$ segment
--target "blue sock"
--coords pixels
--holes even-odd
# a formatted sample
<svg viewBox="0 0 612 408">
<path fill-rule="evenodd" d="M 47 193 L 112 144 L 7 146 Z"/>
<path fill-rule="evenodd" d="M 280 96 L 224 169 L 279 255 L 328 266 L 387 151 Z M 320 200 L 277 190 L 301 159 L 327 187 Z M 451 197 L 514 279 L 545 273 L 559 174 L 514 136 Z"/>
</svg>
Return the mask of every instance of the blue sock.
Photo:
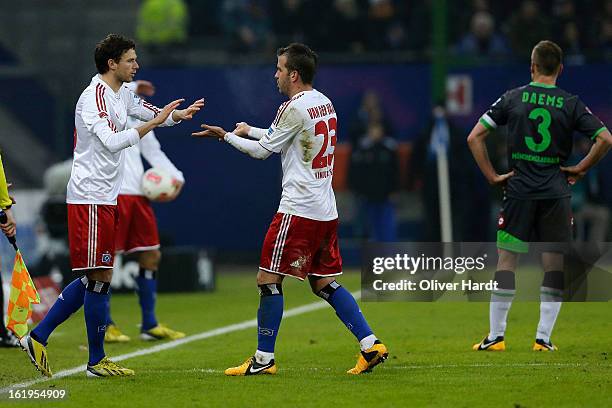
<svg viewBox="0 0 612 408">
<path fill-rule="evenodd" d="M 260 292 L 260 304 L 257 315 L 258 325 L 258 351 L 273 353 L 276 339 L 282 318 L 283 312 L 283 297 L 281 284 L 267 284 L 259 286 Z"/>
<path fill-rule="evenodd" d="M 84 303 L 85 321 L 86 323 L 89 349 L 89 365 L 95 365 L 105 356 L 104 345 L 104 338 L 106 327 L 108 320 L 108 307 L 110 283 L 95 281 L 89 281 L 85 294 Z"/>
<path fill-rule="evenodd" d="M 358 305 L 353 296 L 335 280 L 321 290 L 317 295 L 326 300 L 335 310 L 337 315 L 340 319 L 359 341 L 373 334 Z"/>
<path fill-rule="evenodd" d="M 80 309 L 84 302 L 86 280 L 86 277 L 76 279 L 66 286 L 58 298 L 45 317 L 30 334 L 34 339 L 43 344 L 46 345 L 49 337 L 56 327 L 65 321 L 67 318 Z"/>
<path fill-rule="evenodd" d="M 136 278 L 137 288 L 142 314 L 142 323 L 141 330 L 144 331 L 151 329 L 159 324 L 158 323 L 155 314 L 155 310 L 157 286 L 156 273 L 155 271 L 147 270 L 141 267 L 139 272 L 139 276 Z"/>
<path fill-rule="evenodd" d="M 108 317 L 107 326 L 110 325 L 115 325 L 111 315 L 111 303 L 112 295 L 109 291 L 108 309 L 107 314 Z"/>
</svg>

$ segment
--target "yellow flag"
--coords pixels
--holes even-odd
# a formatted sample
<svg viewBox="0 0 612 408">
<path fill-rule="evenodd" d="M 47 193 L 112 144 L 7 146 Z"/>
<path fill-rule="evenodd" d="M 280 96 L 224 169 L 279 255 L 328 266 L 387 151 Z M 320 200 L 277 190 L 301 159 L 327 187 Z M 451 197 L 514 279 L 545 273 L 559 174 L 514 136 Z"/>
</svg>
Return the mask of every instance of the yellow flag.
<svg viewBox="0 0 612 408">
<path fill-rule="evenodd" d="M 28 327 L 27 322 L 32 314 L 31 304 L 40 304 L 40 298 L 21 255 L 20 251 L 17 249 L 12 275 L 9 304 L 8 309 L 8 321 L 7 328 L 11 330 L 17 337 L 22 338 L 28 331 Z"/>
</svg>

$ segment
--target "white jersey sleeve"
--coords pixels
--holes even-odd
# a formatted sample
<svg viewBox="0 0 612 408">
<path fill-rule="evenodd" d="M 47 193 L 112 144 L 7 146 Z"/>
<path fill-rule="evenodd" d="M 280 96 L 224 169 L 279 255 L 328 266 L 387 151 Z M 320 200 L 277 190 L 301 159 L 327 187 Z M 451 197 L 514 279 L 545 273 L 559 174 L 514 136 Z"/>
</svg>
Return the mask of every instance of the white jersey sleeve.
<svg viewBox="0 0 612 408">
<path fill-rule="evenodd" d="M 271 125 L 266 135 L 258 141 L 266 149 L 275 153 L 280 153 L 284 147 L 289 145 L 295 136 L 299 134 L 304 125 L 303 117 L 295 105 L 286 102 L 279 108 L 276 119 Z"/>
<path fill-rule="evenodd" d="M 122 150 L 139 142 L 140 138 L 137 130 L 133 129 L 129 129 L 118 131 L 116 125 L 110 120 L 105 101 L 96 94 L 92 89 L 88 89 L 82 100 L 82 108 L 80 115 L 83 123 L 87 130 L 97 136 L 105 147 L 112 152 L 117 152 Z"/>
<path fill-rule="evenodd" d="M 139 97 L 139 96 L 132 91 L 128 85 L 123 85 L 121 89 L 123 99 L 126 103 L 127 111 L 128 115 L 145 122 L 151 120 L 161 112 L 161 109 Z M 172 118 L 172 114 L 170 114 L 166 120 L 161 126 L 172 126 L 178 124 L 180 122 L 175 122 Z"/>
<path fill-rule="evenodd" d="M 251 127 L 248 133 L 248 136 L 257 140 L 259 140 L 266 136 L 267 132 L 267 129 L 264 129 L 251 126 Z"/>
</svg>

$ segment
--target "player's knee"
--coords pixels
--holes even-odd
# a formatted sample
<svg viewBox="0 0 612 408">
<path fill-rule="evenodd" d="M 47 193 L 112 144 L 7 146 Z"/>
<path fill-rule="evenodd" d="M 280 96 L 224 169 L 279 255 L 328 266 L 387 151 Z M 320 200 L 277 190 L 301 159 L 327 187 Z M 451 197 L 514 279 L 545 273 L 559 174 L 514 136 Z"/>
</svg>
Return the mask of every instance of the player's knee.
<svg viewBox="0 0 612 408">
<path fill-rule="evenodd" d="M 139 263 L 142 268 L 149 270 L 157 270 L 159 266 L 161 259 L 161 250 L 152 250 L 150 251 L 142 252 L 139 257 Z"/>
<path fill-rule="evenodd" d="M 280 283 L 271 283 L 267 284 L 263 284 L 259 285 L 258 286 L 260 297 L 263 297 L 277 295 L 282 295 L 282 284 Z"/>
<path fill-rule="evenodd" d="M 86 276 L 89 281 L 111 282 L 113 273 L 113 268 L 104 268 L 102 269 L 94 269 L 86 271 Z"/>
<path fill-rule="evenodd" d="M 281 275 L 270 273 L 260 270 L 257 275 L 257 277 L 256 281 L 258 286 L 264 285 L 267 284 L 281 284 L 282 282 L 283 277 Z"/>
<path fill-rule="evenodd" d="M 323 287 L 317 290 L 314 286 L 312 288 L 314 293 L 318 296 L 327 301 L 329 301 L 332 296 L 333 296 L 334 292 L 340 288 L 342 286 L 335 280 L 333 280 Z"/>
<path fill-rule="evenodd" d="M 518 254 L 504 249 L 500 249 L 499 252 L 497 267 L 498 270 L 513 271 L 516 269 L 516 265 L 518 260 Z"/>
</svg>

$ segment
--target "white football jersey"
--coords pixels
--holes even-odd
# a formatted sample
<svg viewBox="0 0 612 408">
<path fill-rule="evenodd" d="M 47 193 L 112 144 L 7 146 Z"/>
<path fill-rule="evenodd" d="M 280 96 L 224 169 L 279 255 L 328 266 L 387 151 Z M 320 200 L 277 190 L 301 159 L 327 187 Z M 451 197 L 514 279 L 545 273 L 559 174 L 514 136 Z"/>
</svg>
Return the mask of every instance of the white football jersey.
<svg viewBox="0 0 612 408">
<path fill-rule="evenodd" d="M 116 93 L 96 74 L 90 84 L 82 93 L 76 105 L 75 114 L 74 151 L 71 175 L 67 188 L 67 204 L 96 204 L 115 205 L 122 181 L 124 153 L 124 149 L 139 142 L 140 138 L 137 129 L 127 129 L 127 115 L 146 121 L 155 117 L 160 109 L 141 99 L 124 85 Z M 168 126 L 176 124 L 170 116 L 163 125 Z"/>
<path fill-rule="evenodd" d="M 332 181 L 334 165 L 334 153 L 337 137 L 337 118 L 332 102 L 324 95 L 315 89 L 301 92 L 280 106 L 275 119 L 265 135 L 258 142 L 267 150 L 281 154 L 283 176 L 282 183 L 283 191 L 278 211 L 320 221 L 328 221 L 338 218 L 335 197 L 332 187 Z"/>
<path fill-rule="evenodd" d="M 161 146 L 153 131 L 151 131 L 141 139 L 139 143 L 125 149 L 124 172 L 123 180 L 119 194 L 124 195 L 143 195 L 141 187 L 141 182 L 144 171 L 142 158 L 143 156 L 152 167 L 160 167 L 167 171 L 176 179 L 181 182 L 184 182 L 183 173 L 176 168 L 161 149 Z M 138 127 L 142 122 L 136 119 L 130 117 L 128 120 L 128 127 Z"/>
</svg>

